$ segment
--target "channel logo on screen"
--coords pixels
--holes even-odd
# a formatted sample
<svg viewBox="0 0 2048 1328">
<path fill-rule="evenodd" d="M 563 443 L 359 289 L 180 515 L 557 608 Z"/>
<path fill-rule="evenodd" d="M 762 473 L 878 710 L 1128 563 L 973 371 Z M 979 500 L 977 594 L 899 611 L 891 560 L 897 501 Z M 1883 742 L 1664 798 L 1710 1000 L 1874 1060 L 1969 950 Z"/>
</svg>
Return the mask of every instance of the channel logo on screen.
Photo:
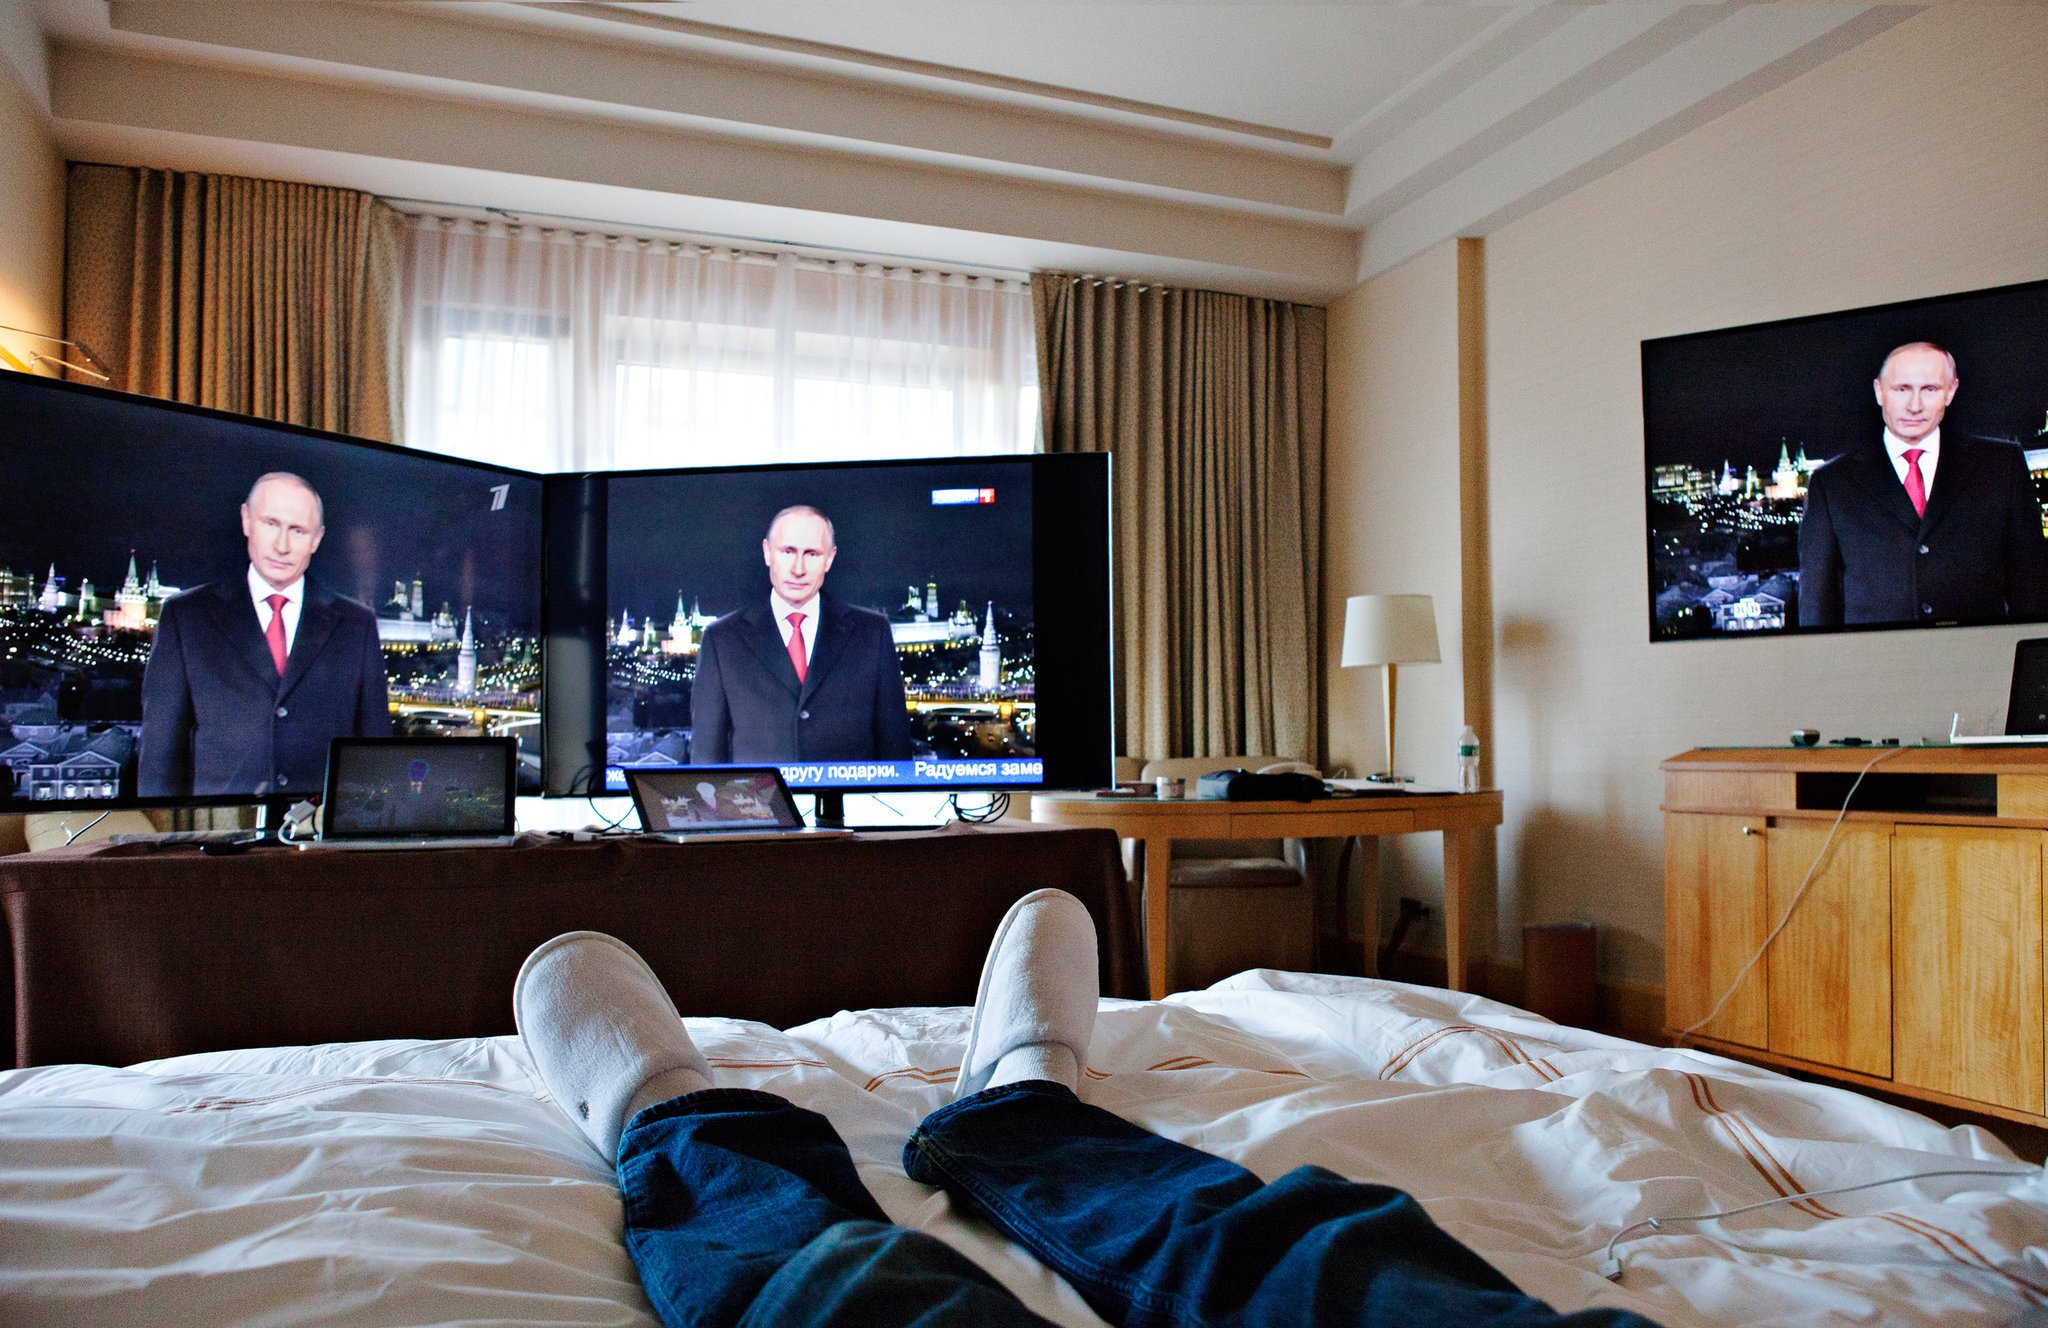
<svg viewBox="0 0 2048 1328">
<path fill-rule="evenodd" d="M 931 501 L 933 506 L 952 505 L 992 505 L 995 501 L 995 489 L 991 487 L 976 488 L 942 488 L 932 490 Z"/>
</svg>

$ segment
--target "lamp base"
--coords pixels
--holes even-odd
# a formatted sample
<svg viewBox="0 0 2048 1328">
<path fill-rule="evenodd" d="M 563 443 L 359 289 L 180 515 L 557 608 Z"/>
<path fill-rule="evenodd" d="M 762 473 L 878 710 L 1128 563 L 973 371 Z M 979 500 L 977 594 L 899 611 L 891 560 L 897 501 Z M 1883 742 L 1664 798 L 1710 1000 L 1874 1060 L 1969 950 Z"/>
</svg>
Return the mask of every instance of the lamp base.
<svg viewBox="0 0 2048 1328">
<path fill-rule="evenodd" d="M 1365 775 L 1364 778 L 1367 782 L 1393 784 L 1403 784 L 1410 782 L 1407 776 L 1396 772 L 1376 772 Z"/>
</svg>

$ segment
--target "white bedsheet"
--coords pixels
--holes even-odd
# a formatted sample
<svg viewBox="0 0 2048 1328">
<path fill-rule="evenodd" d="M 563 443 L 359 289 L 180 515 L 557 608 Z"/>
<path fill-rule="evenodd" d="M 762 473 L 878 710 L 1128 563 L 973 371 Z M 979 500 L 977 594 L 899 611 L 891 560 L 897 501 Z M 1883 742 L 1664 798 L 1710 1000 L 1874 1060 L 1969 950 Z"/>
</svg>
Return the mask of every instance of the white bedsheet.
<svg viewBox="0 0 2048 1328">
<path fill-rule="evenodd" d="M 1698 1053 L 1664 1051 L 1560 1027 L 1483 999 L 1382 982 L 1257 971 L 1162 1003 L 1105 1002 L 1083 1096 L 1161 1133 L 1234 1159 L 1269 1179 L 1307 1161 L 1411 1190 L 1439 1222 L 1525 1288 L 1561 1308 L 1625 1305 L 1666 1324 L 2006 1323 L 2048 1300 L 2048 1182 L 1975 1128 L 1944 1129 L 1912 1113 Z M 653 1321 L 619 1241 L 620 1209 L 608 1168 L 541 1092 L 515 1039 L 345 1044 L 198 1055 L 125 1068 L 58 1066 L 0 1074 L 0 1321 L 9 1324 L 641 1324 Z M 967 1014 L 961 1009 L 849 1012 L 782 1033 L 754 1023 L 690 1019 L 690 1029 L 726 1082 L 772 1090 L 832 1118 L 889 1216 L 955 1243 L 1057 1323 L 1099 1323 L 1066 1285 L 900 1172 L 900 1147 L 914 1123 L 948 1099 Z M 1602 1247 L 1626 1224 L 1943 1167 L 2012 1168 L 2022 1177 L 1936 1180 L 1769 1208 L 1722 1224 L 1640 1235 L 1623 1246 L 1627 1270 L 1619 1285 L 1601 1277 Z"/>
</svg>

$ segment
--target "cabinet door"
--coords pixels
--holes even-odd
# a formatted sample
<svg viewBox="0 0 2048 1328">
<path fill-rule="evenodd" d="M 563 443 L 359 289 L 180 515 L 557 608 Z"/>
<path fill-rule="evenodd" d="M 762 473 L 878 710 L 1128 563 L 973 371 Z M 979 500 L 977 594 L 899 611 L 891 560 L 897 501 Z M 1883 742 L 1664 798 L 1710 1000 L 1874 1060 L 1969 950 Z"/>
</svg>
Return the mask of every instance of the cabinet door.
<svg viewBox="0 0 2048 1328">
<path fill-rule="evenodd" d="M 2034 831 L 1899 825 L 1893 835 L 1894 1077 L 1898 1082 L 2036 1113 L 2044 1109 L 2043 1015 L 2042 834 Z"/>
<path fill-rule="evenodd" d="M 1704 1018 L 1762 943 L 1768 929 L 1764 822 L 1762 818 L 1690 813 L 1666 813 L 1666 1024 L 1676 1032 Z M 1757 1048 L 1768 1046 L 1767 966 L 1761 962 L 1750 971 L 1713 1021 L 1697 1031 L 1702 1035 Z"/>
<path fill-rule="evenodd" d="M 1778 820 L 1768 831 L 1768 914 L 1774 926 L 1812 873 L 1798 906 L 1769 951 L 1769 1049 L 1784 1055 L 1882 1077 L 1891 1075 L 1891 939 L 1890 922 L 1891 828 L 1888 824 L 1845 823 L 1836 830 L 1825 860 L 1815 864 L 1829 835 L 1829 822 Z"/>
</svg>

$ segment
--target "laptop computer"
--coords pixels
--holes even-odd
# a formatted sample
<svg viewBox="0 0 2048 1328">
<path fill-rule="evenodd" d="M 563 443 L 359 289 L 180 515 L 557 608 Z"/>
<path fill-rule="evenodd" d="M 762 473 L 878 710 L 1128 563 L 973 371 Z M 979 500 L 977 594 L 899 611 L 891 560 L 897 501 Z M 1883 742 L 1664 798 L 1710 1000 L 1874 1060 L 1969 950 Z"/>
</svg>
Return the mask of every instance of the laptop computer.
<svg viewBox="0 0 2048 1328">
<path fill-rule="evenodd" d="M 336 738 L 331 742 L 322 803 L 319 839 L 297 842 L 300 848 L 362 850 L 496 847 L 514 843 L 517 740 L 507 737 L 407 738 Z"/>
<path fill-rule="evenodd" d="M 772 766 L 689 766 L 627 769 L 628 781 L 645 836 L 671 842 L 809 837 L 844 837 L 848 830 L 806 826 L 778 769 Z"/>
<path fill-rule="evenodd" d="M 1952 721 L 1950 742 L 1955 745 L 2048 745 L 2048 637 L 2017 641 L 2004 733 L 1995 735 L 1968 735 L 1960 733 L 1961 717 L 1959 713 Z"/>
</svg>

